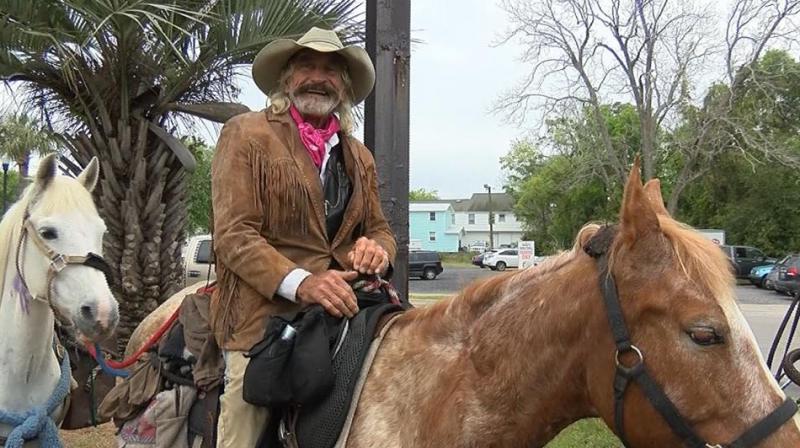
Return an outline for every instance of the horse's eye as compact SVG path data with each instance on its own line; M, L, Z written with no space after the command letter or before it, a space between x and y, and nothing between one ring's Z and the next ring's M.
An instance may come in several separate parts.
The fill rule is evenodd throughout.
M40 234L44 239L49 240L53 240L59 237L56 230L48 227L49 228L44 228L40 230Z
M707 346L711 345L720 344L723 342L723 338L717 334L714 328L708 327L697 327L690 329L687 333L694 342L699 345Z

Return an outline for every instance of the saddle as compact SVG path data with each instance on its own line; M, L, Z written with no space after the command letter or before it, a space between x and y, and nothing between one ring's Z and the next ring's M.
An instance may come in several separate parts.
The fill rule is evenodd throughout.
M266 387L277 386L276 390L289 391L288 396L266 395L280 400L269 403L262 401L254 404L271 406L271 420L260 439L258 447L330 448L335 446L349 419L354 393L358 394L357 386L362 373L362 366L370 351L374 337L390 318L403 310L400 305L388 303L374 295L357 292L360 312L350 320L330 319L321 307L317 311L314 306L295 316L277 316L273 318L273 328L268 328L266 339L255 346L249 354L251 358L245 376L245 400L253 402L254 396L248 396L248 385ZM270 350L271 343L276 340L274 334L281 334L280 322L298 329L294 348L302 354L300 360L295 360L291 350L282 371L274 372L275 350ZM263 366L274 369L269 375L274 381L264 381Z

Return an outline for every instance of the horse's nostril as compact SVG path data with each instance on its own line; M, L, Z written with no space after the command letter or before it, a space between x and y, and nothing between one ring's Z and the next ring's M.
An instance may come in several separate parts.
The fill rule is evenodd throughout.
M82 318L86 319L87 320L93 320L94 318L93 314L93 309L92 307L88 305L83 305L85 306L81 306L80 311Z

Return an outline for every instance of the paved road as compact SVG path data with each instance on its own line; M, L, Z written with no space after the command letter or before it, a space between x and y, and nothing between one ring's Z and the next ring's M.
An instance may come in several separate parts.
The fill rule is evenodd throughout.
M790 303L790 298L771 291L756 288L748 283L739 283L736 288L736 296L744 315L754 332L765 359L778 327ZM430 281L411 279L409 285L410 292L423 298L427 295L446 295L455 293L474 280L498 274L490 270L473 267L459 267L445 266L445 270L437 279ZM800 346L800 334L795 339L793 346ZM423 299L420 304L428 303Z
M443 273L434 280L429 281L416 278L410 279L409 288L411 293L425 295L429 294L444 295L452 294L462 289L474 280L498 274L497 272L472 266L445 266ZM771 291L756 288L748 283L740 283L736 289L737 298L741 304L768 304L789 306L790 298Z

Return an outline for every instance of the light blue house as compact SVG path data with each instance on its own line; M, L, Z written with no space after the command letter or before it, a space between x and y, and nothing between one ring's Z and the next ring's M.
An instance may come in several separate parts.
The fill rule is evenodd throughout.
M440 252L458 252L461 230L455 226L455 214L452 206L449 202L439 201L412 201L409 205L409 245L411 250L430 250Z

